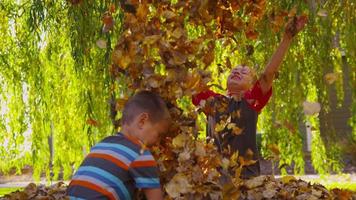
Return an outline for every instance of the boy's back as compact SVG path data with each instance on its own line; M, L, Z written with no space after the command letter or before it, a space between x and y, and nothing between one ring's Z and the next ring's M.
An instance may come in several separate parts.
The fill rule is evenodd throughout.
M160 188L160 184L159 179L157 165L152 155L149 150L145 149L140 140L131 136L118 133L117 135L109 136L93 147L85 159L72 179L68 189L68 193L71 199L88 199L89 196L92 199L132 199L134 193L137 188Z

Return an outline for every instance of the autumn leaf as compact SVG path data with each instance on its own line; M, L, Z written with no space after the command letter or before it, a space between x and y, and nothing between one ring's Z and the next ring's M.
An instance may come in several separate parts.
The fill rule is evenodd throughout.
M276 156L279 156L280 154L280 152L279 147L275 144L270 144L266 147Z
M89 125L94 126L99 126L99 122L91 118L87 119L86 123Z
M180 148L184 147L184 146L187 142L189 140L188 136L183 134L181 134L177 135L173 140L172 143L175 148Z
M194 154L199 157L203 157L206 156L206 152L204 144L201 142L196 142L195 150Z
M312 102L304 101L303 104L303 109L305 114L308 115L313 115L319 113L321 109L321 105L317 102Z
M317 13L317 15L323 17L327 17L328 14L326 10L324 9L320 9Z
M338 79L339 75L336 73L328 73L324 75L324 80L325 80L327 84L331 85L332 84Z
M101 39L100 39L96 41L96 45L100 48L102 49L106 49L107 48L107 44L105 40Z
M262 186L267 179L267 177L265 176L257 176L259 177L255 177L248 180L244 182L244 186L248 188L248 189L252 189L257 187Z
M237 188L231 183L227 184L226 183L223 187L223 200L239 199L240 195L240 190Z
M245 34L248 39L255 40L258 38L259 33L257 31L250 29L248 30L247 31L246 29Z
M136 11L136 16L138 20L142 21L146 21L149 10L148 9L148 5L145 3L140 3L137 10Z
M243 129L242 129L238 127L237 127L235 123L229 123L227 126L228 129L232 131L231 132L235 135L240 135L242 133Z
M184 194L192 191L192 187L188 180L188 179L185 175L181 173L177 173L172 179L172 180L168 182L168 183L165 187L165 189L169 196L173 198L177 198L178 197L182 194Z

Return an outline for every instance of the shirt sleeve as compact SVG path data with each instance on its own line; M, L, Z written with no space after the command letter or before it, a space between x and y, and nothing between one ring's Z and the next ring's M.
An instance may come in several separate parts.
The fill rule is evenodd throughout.
M201 92L195 95L193 95L192 99L192 103L196 106L198 106L202 100L205 100L211 97L222 96L221 94L216 93L211 90L206 90L208 91Z
M245 93L245 98L249 104L249 106L253 109L258 112L260 112L268 102L272 94L272 86L270 89L266 94L263 94L259 81L257 81L251 90Z
M143 154L139 155L131 164L129 168L129 172L132 177L133 177L135 184L136 188L160 188L159 172L158 169L157 164L154 158L149 150L145 150Z

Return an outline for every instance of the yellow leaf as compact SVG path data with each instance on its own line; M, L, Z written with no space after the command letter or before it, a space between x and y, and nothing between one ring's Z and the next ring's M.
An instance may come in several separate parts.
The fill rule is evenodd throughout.
M230 163L229 159L225 158L223 158L221 162L221 167L226 170L227 170L230 164Z
M318 11L317 14L318 16L325 17L328 15L327 11L324 9L322 9Z
M181 173L177 173L168 183L165 187L166 191L170 197L174 198L178 198L181 194L184 194L192 191L192 187L186 176L187 175L185 175Z
M173 12L168 10L166 10L162 12L162 16L167 19L170 19L176 16L177 15Z
M229 184L224 184L223 189L223 200L239 199L240 195L240 190L233 185L232 183L227 183Z
M177 39L181 38L185 33L184 29L179 27L177 28L173 31L172 36Z
M180 148L184 147L185 143L186 145L187 139L187 135L181 134L177 135L173 140L172 143L175 148Z
M283 176L281 179L284 184L286 184L290 182L291 181L296 181L296 178L293 176Z
M273 154L278 156L279 154L280 156L280 151L278 146L275 144L270 144L269 143L268 148Z
M216 124L215 127L215 131L216 133L220 132L224 130L226 126L226 123L224 121L220 121L222 122Z
M336 73L328 73L324 75L324 79L326 82L326 83L330 85L334 83L338 78L338 74Z
M180 162L188 160L191 158L190 153L189 151L185 150L183 152L179 154L178 161Z
M149 35L151 36L146 36L144 39L143 44L146 44L151 45L157 42L161 37L160 35Z

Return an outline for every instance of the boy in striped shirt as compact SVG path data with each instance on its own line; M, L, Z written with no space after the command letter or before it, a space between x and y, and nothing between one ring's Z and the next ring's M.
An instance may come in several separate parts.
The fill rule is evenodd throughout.
M157 200L163 199L159 178L157 165L151 153L145 146L149 146L154 144L159 141L159 136L167 131L170 121L170 116L167 108L163 100L157 95L148 91L141 91L131 97L124 107L122 119L122 131L115 135L107 137L93 147L75 174L68 188L68 193L71 199L132 199L138 188L142 189L145 195L148 200L152 199Z

